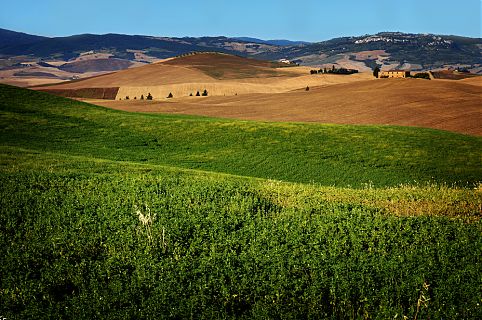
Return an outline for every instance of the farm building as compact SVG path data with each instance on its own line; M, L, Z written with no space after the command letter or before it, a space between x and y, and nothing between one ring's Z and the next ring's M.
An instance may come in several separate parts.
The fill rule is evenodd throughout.
M392 70L390 71L383 71L379 72L378 77L381 78L405 78L410 76L410 71L398 70Z

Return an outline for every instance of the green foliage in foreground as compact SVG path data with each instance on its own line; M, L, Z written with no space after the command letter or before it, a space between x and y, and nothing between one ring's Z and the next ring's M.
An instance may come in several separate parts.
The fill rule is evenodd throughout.
M291 208L278 205L262 194L248 180L175 172L107 174L69 173L43 173L25 171L1 174L0 194L0 253L2 257L0 288L0 313L9 319L32 318L165 318L325 318L342 319L365 318L390 319L398 317L478 319L482 315L480 303L482 264L482 226L481 222L469 224L441 217L395 217L361 206L323 202L299 208Z
M116 319L252 318L377 319L429 318L434 319L481 319L482 234L480 185L477 189L448 187L442 183L460 182L466 186L480 181L480 139L437 131L417 129L256 123L186 117L126 114L38 93L0 86L0 315L9 319L107 318ZM183 167L305 182L313 180L319 184L291 183L170 167L173 163ZM373 188L364 182L372 181L376 185L395 185L412 180L437 182L432 185L411 185L392 188ZM329 187L321 184L356 185L358 189Z
M360 188L370 182L376 187L393 186L423 182L457 184L463 186L476 184L482 176L480 138L421 128L350 126L280 123L266 123L179 116L132 114L110 110L41 93L0 85L0 139L4 145L121 161L128 161L167 165L247 176L297 182L314 182L324 185Z

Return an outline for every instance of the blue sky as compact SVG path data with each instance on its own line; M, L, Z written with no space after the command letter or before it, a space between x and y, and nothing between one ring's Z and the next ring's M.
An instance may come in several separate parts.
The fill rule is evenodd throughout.
M171 0L167 1L143 0L118 1L110 0L82 0L78 1L58 0L18 0L2 2L0 14L0 28L47 36L64 36L85 33L103 34L108 33L140 34L162 36L212 36L216 35L235 36L247 36L265 39L283 39L313 41L327 40L334 37L369 34L385 31L398 31L416 33L452 34L475 37L482 37L481 6L482 0L305 0L301 1L267 0L222 1L218 0Z

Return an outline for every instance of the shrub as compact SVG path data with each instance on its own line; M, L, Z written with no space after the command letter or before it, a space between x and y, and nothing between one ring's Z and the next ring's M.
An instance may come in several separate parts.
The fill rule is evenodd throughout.
M152 100L153 98L151 94L149 92L146 99L148 100Z
M378 78L378 75L380 71L380 67L377 65L373 70L373 76L377 78Z
M173 98L173 93L172 95L171 91L167 97L168 98Z
M197 91L196 96L200 96L200 93L201 92Z
M142 94L140 98L142 100L144 100L144 96Z
M208 96L208 91L205 89L202 94L202 96Z
M430 76L429 73L425 72L421 72L419 73L418 73L412 76L414 78L426 79L430 80Z

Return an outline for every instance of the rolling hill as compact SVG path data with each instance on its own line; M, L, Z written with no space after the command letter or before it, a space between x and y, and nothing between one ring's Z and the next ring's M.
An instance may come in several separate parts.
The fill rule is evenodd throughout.
M335 64L344 60L349 60L353 62L359 62L371 68L380 64L383 69L399 68L413 70L445 68L460 65L472 68L475 72L479 72L482 62L482 38L469 38L453 36L425 34L411 34L396 32L383 32L373 35L368 35L356 37L347 37L337 38L305 46L285 47L278 53L306 65ZM375 53L367 56L366 54Z
M226 96L250 93L274 93L285 92L310 86L323 85L364 80L372 78L370 74L357 74L349 76L326 76L310 75L309 68L288 66L287 64L264 61L217 53L196 53L170 59L152 64L86 79L54 85L35 88L42 91L59 93L59 90L64 90L64 96L68 96L71 90L91 88L107 88L118 87L119 89L116 99L125 99L128 95L131 99L151 93L155 100L165 99L170 92L176 97L187 97L191 94L195 95L199 91L207 90L211 96ZM96 96L87 96L84 98L96 98ZM78 98L78 94L70 95Z
M226 97L222 96L202 98L180 98L170 102L124 101L95 100L93 103L111 108L129 111L174 113L222 117L250 120L273 121L287 121L350 124L394 125L426 127L482 136L482 94L479 87L467 82L433 81L410 79L379 79L337 84L327 86L311 87L310 91L300 90L282 93L249 94Z
M304 65L318 66L335 64L341 66L356 65L360 68L372 68L378 64L385 68L403 68L415 70L441 68L452 66L460 66L467 67L475 72L481 71L482 56L481 51L482 39L442 35L420 34L411 34L396 32L387 32L355 37L343 37L315 43L306 43L282 41L268 41L252 38L204 37L195 38L191 37L177 38L114 34L96 35L90 34L76 35L68 37L44 38L32 36L25 44L25 35L3 30L7 45L0 47L0 54L9 57L28 55L37 59L59 59L63 61L74 59L83 53L92 51L112 54L113 58L125 59L132 61L143 61L136 53L152 58L163 59L195 51L215 51L268 60L288 59ZM18 41L11 40L16 34Z
M19 46L26 45L31 45L38 42L49 39L50 38L34 35L32 35L20 32L17 32L0 28L0 50L5 47Z
M403 127L382 126L381 127L296 123L256 122L174 115L145 114L120 112L34 91L5 86L1 86L1 106L3 111L2 143L11 146L22 146L28 144L30 149L41 150L48 146L51 152L70 151L77 155L92 156L114 160L130 161L179 166L187 168L209 170L232 174L297 182L316 182L330 187L333 183L341 187L360 185L371 180L376 186L395 186L415 180L419 181L464 182L476 183L481 170L479 165L477 144L480 138L437 130ZM424 169L420 171L409 170L413 164L419 162ZM391 157L396 155L407 161L392 161ZM11 120L23 114L27 119L16 121ZM325 168L337 167L333 172ZM129 123L129 129L125 128L124 122ZM210 98L200 98L206 100L209 105Z
M482 95L475 82L461 81L406 79L375 79L369 74L339 75L319 74L311 75L306 67L287 67L283 64L244 58L231 55L215 53L198 53L165 60L161 62L82 80L34 88L43 91L78 98L110 99L111 101L97 100L93 103L111 108L129 111L176 113L251 120L313 122L323 123L418 126L482 136L482 114L480 110ZM196 93L208 90L208 97L195 97ZM139 100L146 97L150 93L155 101ZM170 93L174 99L166 99Z
M112 34L97 35L93 34L83 34L66 37L44 38L38 40L31 43L7 45L0 48L0 54L12 56L21 55L31 55L36 57L47 58L54 56L59 57L63 60L68 60L77 57L83 52L96 51L113 54L115 58L129 59L133 60L135 58L132 50L141 50L147 55L162 59L179 55L195 51L204 51L208 50L229 53L235 53L239 54L249 51L247 47L250 43L242 40L232 39L225 37L175 38L134 35ZM276 46L251 43L253 46L251 49L270 48L276 48Z

